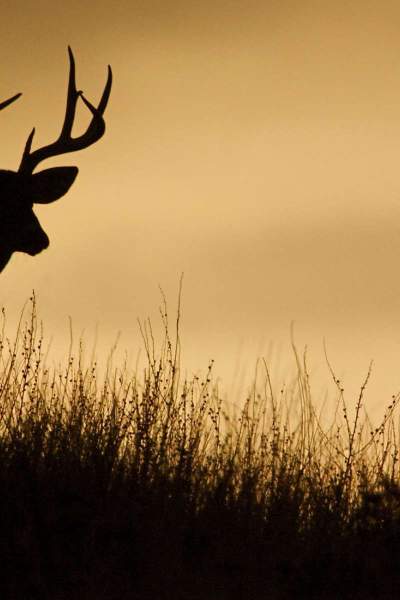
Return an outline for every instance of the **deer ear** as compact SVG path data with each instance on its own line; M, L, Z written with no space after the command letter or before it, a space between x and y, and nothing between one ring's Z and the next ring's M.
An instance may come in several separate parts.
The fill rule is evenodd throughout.
M69 189L73 183L78 173L78 167L54 167L39 172L30 176L30 196L33 203L42 204L50 203L62 197Z

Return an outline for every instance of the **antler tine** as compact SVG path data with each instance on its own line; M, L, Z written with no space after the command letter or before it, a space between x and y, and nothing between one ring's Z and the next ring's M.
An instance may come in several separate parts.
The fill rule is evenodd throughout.
M35 130L34 128L27 140L19 170L21 172L32 173L35 167L43 160L58 155L83 149L94 143L101 138L105 131L105 123L102 115L107 105L112 85L112 74L111 69L108 65L108 75L106 84L101 99L97 108L92 105L83 95L82 91L76 89L75 74L75 63L73 54L71 48L68 46L70 66L66 109L63 126L60 135L56 141L48 145L31 152L31 144ZM76 110L76 106L79 96L92 113L92 119L87 129L83 134L76 138L72 138L71 134Z
M5 108L20 97L22 95L21 93L17 93L12 97L0 103L0 110L4 109Z
M68 46L68 51L70 66L68 86L66 110L63 126L60 135L59 139L67 138L71 135L76 109L77 100L81 92L77 92L75 76L75 62L72 50L70 46Z
M107 105L111 90L112 84L112 74L111 67L108 65L108 72L107 81L100 101L97 108L88 100L84 97L83 92L79 94L82 100L91 112L93 117L85 133L72 141L77 143L77 149L85 148L99 140L105 132L105 122L102 116Z
M98 105L97 110L102 116L104 112L108 103L112 85L112 72L111 67L112 66L108 65L107 70L108 74L107 77L107 81L100 101Z

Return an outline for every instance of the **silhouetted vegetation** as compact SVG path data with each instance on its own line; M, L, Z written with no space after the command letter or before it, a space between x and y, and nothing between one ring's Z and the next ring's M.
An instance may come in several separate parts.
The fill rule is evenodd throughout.
M43 355L43 342L33 297L30 317L10 342L3 331L0 340L0 560L2 567L0 598L11 599L168 599L196 600L313 598L318 599L400 598L400 488L398 484L399 434L396 413L399 397L394 397L379 427L373 427L363 412L364 385L351 416L337 380L337 411L330 422L313 406L305 361L295 353L298 371L295 385L275 391L267 366L261 362L255 384L237 415L223 403L212 379L212 364L204 379L181 380L179 365L179 314L171 336L165 305L161 308L166 336L158 349L148 321L141 328L148 363L142 375L128 373L126 368L111 368L100 378L95 364L85 365L81 354L69 356L64 370L47 368Z

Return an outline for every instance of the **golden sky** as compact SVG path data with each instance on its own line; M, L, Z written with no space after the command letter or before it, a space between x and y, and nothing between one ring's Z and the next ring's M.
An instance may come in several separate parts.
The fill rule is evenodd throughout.
M102 94L108 62L114 70L114 87L106 114L107 134L95 147L45 163L79 166L80 173L69 194L53 205L38 207L36 211L50 239L50 248L35 258L16 254L1 276L0 301L13 321L34 288L47 334L61 341L67 334L70 314L77 337L84 330L90 339L97 326L101 347L107 347L121 330L120 346L134 355L140 345L136 317L158 318L159 284L165 292L173 315L180 274L184 272L183 309L183 362L190 372L205 368L210 357L227 390L239 368L252 369L257 355L267 354L284 372L290 356L290 325L292 321L299 349L308 344L311 372L318 388L330 381L321 345L325 338L330 359L351 399L359 387L372 357L376 360L370 389L371 405L386 402L400 389L400 279L397 274L400 251L400 4L393 1L194 1L49 2L3 2L0 27L2 60L0 99L22 91L23 97L1 114L1 168L17 168L26 137L34 124L37 129L36 144L46 144L58 135L63 116L68 69L67 44L71 45L76 56L78 85L94 102ZM83 108L75 126L77 134L89 120Z

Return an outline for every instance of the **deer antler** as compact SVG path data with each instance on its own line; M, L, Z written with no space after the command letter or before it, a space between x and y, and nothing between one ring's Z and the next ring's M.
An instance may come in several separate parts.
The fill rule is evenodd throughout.
M10 98L0 103L0 110L1 110L5 108L21 96L21 93L17 93L17 94Z
M19 169L20 173L32 173L36 166L42 161L48 158L62 154L72 152L83 149L93 144L101 138L105 131L105 124L103 115L109 99L112 83L112 74L111 67L108 65L108 72L107 81L100 101L96 109L84 96L82 91L76 89L75 72L75 63L73 54L71 49L68 45L70 67L66 109L64 121L61 132L57 140L50 144L37 149L31 152L31 147L33 138L35 131L34 127L27 140ZM92 119L86 131L78 137L74 138L71 136L72 130L78 98L81 98L92 114ZM7 105L19 96L15 96L6 102Z

